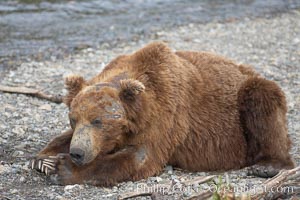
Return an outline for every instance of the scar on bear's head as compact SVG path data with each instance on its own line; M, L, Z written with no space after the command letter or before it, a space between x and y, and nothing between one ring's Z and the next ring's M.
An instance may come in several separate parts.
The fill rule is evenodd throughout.
M76 75L72 75L65 78L65 84L67 91L68 89L68 93L64 98L64 102L69 108L73 99L82 89L83 88L87 85L86 82L82 76Z

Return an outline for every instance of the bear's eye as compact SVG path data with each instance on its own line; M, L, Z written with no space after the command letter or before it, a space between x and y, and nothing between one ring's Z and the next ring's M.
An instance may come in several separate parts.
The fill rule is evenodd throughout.
M74 129L76 125L76 120L74 118L70 118L70 124L72 129Z
M94 120L90 123L93 125L99 128L103 127L102 126L102 121L101 120L97 118L97 119Z

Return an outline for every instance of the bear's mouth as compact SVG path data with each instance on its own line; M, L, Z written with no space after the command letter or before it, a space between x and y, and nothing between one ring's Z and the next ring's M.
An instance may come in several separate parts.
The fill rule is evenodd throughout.
M132 146L127 146L123 147L116 147L110 151L107 152L106 155L112 155L116 153L124 151L131 147Z

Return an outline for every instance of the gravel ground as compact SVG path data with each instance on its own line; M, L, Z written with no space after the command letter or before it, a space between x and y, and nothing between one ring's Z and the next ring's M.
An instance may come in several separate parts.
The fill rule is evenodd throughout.
M153 33L151 37L147 39L126 42L113 47L108 44L104 44L94 49L86 49L76 55L72 55L60 60L54 60L42 62L28 61L15 70L8 73L1 79L0 84L14 86L24 86L41 89L51 94L59 94L63 92L63 77L72 73L81 74L88 78L99 72L111 59L120 54L129 53L138 49L149 42L155 40L163 40L173 48L179 50L188 50L211 51L234 59L239 62L253 65L256 69L266 77L277 82L286 93L289 108L288 117L289 132L293 142L292 154L298 166L300 162L300 136L300 52L300 11L295 10L290 12L270 18L243 19L238 21L231 21L223 23L193 24ZM143 184L167 184L181 182L200 176L207 175L207 173L190 173L175 169L170 166L166 167L162 175L137 182L126 182L112 188L103 188L84 185L64 186L51 185L46 177L28 168L29 157L36 154L50 139L68 128L67 109L65 105L52 103L28 96L15 94L0 93L0 153L0 198L15 199L115 199L121 194L135 190ZM266 179L247 176L245 170L227 172L222 178L229 178L233 186L258 185ZM172 195L178 199L190 197L196 193L192 189L181 192L177 190ZM146 199L145 196L138 199Z

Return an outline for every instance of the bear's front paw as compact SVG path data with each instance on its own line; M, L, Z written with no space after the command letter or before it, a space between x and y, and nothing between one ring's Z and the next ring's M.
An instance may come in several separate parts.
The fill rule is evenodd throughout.
M31 160L29 166L30 164L31 169L36 169L36 170L46 174L47 175L51 174L52 173L56 170L56 164L54 158L57 156L39 156Z
M71 160L69 154L58 154L57 156L53 157L52 158L54 164L55 162L55 171L51 171L50 179L52 183L60 185L75 184L76 182L75 180L73 171L74 165Z

